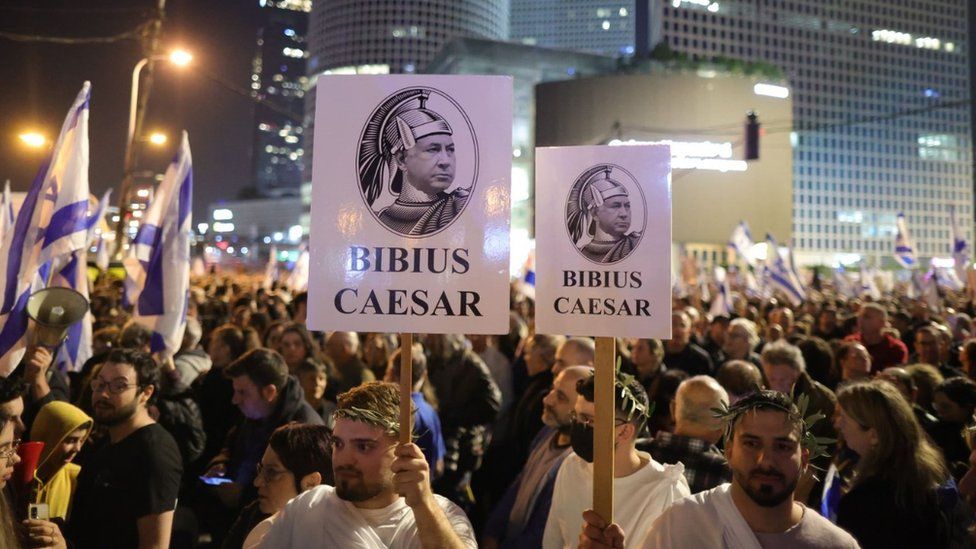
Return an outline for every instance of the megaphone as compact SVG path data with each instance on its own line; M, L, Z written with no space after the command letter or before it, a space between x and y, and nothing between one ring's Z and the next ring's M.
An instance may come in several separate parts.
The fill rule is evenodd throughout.
M89 307L88 300L80 293L72 289L63 287L53 287L40 290L31 295L28 299L26 309L28 316L37 323L33 335L33 344L52 349L57 347L66 338L68 330L73 324L82 319L87 312Z

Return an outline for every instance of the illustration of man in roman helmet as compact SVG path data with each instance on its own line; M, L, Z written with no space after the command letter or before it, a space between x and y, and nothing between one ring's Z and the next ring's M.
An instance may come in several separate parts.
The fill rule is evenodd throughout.
M424 236L435 233L450 224L464 208L470 194L470 189L460 187L448 192L454 181L456 168L455 147L452 128L443 117L426 106L431 91L427 89L413 88L394 95L377 108L366 128L360 154L360 179L364 194L380 221L388 228L404 236ZM385 192L396 198L391 204L383 206L376 201Z
M599 165L589 169L578 179L571 192L567 211L569 230L577 249L590 260L604 264L614 263L627 257L636 247L641 237L640 231L630 231L632 219L631 212L631 200L627 188L611 176L613 165Z

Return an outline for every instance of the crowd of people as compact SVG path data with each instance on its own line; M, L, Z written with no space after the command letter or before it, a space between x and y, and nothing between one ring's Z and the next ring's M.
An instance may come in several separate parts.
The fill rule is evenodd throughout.
M18 368L0 382L0 548L251 547L561 548L566 547L972 547L976 497L976 347L973 303L948 299L938 311L925 302L891 294L879 300L849 299L823 292L797 306L771 299L737 298L734 313L713 316L696 297L673 299L671 340L618 338L613 459L614 514L610 522L593 512L594 340L534 333L532 299L513 286L508 335L417 334L410 353L414 442L400 443L400 354L398 334L310 331L305 324L308 296L254 277L209 275L193 281L182 347L171 356L150 353L153 332L130 319L121 301L122 283L102 276L92 288L93 355L77 373L53 368L57 350L30 346Z

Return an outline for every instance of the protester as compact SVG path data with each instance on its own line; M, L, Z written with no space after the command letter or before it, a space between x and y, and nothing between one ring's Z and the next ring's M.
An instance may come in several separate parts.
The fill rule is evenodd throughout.
M197 319L193 317L187 317L185 329L181 347L173 358L177 370L182 384L191 385L200 374L209 370L212 366L212 361L205 351L199 347L202 336L202 329Z
M729 397L720 384L709 376L696 376L685 380L678 387L675 398L671 406L676 425L673 433L662 431L657 433L646 449L654 460L663 464L683 464L685 476L692 494L708 490L731 480L731 473L724 457L716 446L723 434L723 423L715 417L715 410L728 405Z
M414 420L413 429L415 442L421 449L428 462L432 478L436 479L443 474L446 449L440 419L437 412L426 399L423 389L428 384L427 365L426 357L420 344L414 344L411 353L411 372L412 390L411 397L414 408ZM390 357L387 373L384 377L384 381L399 383L401 367L401 351L397 350Z
M726 359L722 349L724 347L731 319L725 315L718 315L711 318L701 344L702 349L708 353L714 367L716 367L723 363Z
M36 485L36 494L33 498L33 503L43 503L48 505L49 517L65 520L69 515L81 467L73 461L84 445L93 427L93 420L79 408L65 402L53 401L41 408L32 427L30 441L44 443L35 473Z
M444 474L437 479L436 490L464 507L473 503L470 493L471 475L479 468L489 440L488 428L496 420L500 405L500 392L486 366L476 354L465 348L461 335L429 334L424 340L428 353L428 376L435 390L439 404L438 412L441 422L446 450L444 461Z
M297 379L289 374L284 360L277 352L265 349L255 349L246 353L226 367L225 373L231 379L234 390L233 402L241 411L243 417L228 435L221 451L210 463L206 476L227 478L233 481L214 488L221 503L235 515L238 509L254 500L257 495L253 485L258 463L266 447L271 433L280 426L292 422L322 425L323 421L305 400Z
M279 338L277 347L273 348L283 357L291 374L307 358L321 360L321 353L318 345L303 324L294 322L285 326Z
M331 425L331 415L337 405L325 397L329 382L326 365L307 357L295 370L295 375L301 387L306 401L318 415L322 418L326 425Z
M845 341L857 341L864 345L871 356L873 367L878 371L888 367L906 364L908 357L908 349L903 342L885 331L888 324L888 314L886 309L877 303L866 303L861 308L857 317L857 332L847 337Z
M670 369L677 369L686 372L689 376L700 375L711 375L713 370L713 364L707 352L691 341L692 331L692 322L686 311L682 310L672 311L672 339L665 341L665 351L664 364Z
M741 360L730 360L721 366L716 374L716 380L726 391L729 397L729 404L733 405L746 396L762 388L764 384L759 367L749 361Z
M389 357L398 347L398 339L396 335L383 333L372 333L365 336L363 343L363 358L368 368L373 372L375 379L382 379L387 371Z
M642 386L631 376L618 372L615 381L616 398L613 458L613 481L614 519L626 530L643 539L654 520L675 501L689 494L688 483L683 475L683 465L663 465L655 461L648 453L638 451L634 445L648 418L650 403ZM543 538L543 548L551 549L577 546L582 525L582 512L592 506L594 442L593 424L595 415L593 375L578 381L570 438L573 453L565 458L557 473L550 510Z
M355 332L333 332L329 337L326 343L326 354L333 364L338 376L334 383L336 392L341 393L361 384L375 380L373 373L359 357L360 344L358 336Z
M229 431L239 420L240 412L232 402L234 391L231 381L224 374L224 368L234 360L251 349L251 341L243 331L233 325L225 324L214 330L209 337L208 354L212 361L212 368L198 377L193 384L194 397L200 409L206 437L205 450L199 461L206 463L219 452Z
M939 429L939 420L930 412L917 404L917 399L918 389L912 376L905 368L897 367L889 367L878 374L877 379L883 380L888 382L895 386L910 405L920 426L925 430L928 435L934 439L938 435Z
M634 540L629 546L659 549L722 547L745 549L776 547L823 549L857 548L858 544L851 536L793 498L793 492L811 457L812 445L808 426L788 395L763 389L746 397L725 412L725 453L733 474L732 482L678 501L656 519L646 535L615 523L609 525L591 510L585 513L586 524L580 536L582 548L623 548L628 535Z
M593 366L595 358L595 343L592 338L584 337L574 337L566 340L560 344L556 351L554 363L552 367L553 376L557 374L565 368L571 366Z
M927 325L921 327L915 331L915 339L914 343L915 353L913 360L919 363L928 364L936 367L944 378L958 377L965 375L962 371L948 364L947 357L943 353L943 344L941 340L940 330L932 325Z
M97 424L106 428L108 435L107 440L87 457L78 478L68 529L74 548L134 547L168 547L182 468L178 447L170 434L150 417L147 409L159 387L160 369L151 357L138 351L119 349L110 352L91 382L94 417Z
M756 324L747 318L737 318L731 320L722 349L723 355L726 361L733 360L745 360L759 367L760 363L759 355L753 350L761 343Z
M884 381L855 383L841 388L838 394L838 429L848 446L860 456L851 488L840 500L837 513L837 524L852 533L863 549L899 547L942 547L947 545L946 531L942 530L938 489L949 477L941 455L928 441L921 430L909 405L893 386Z
M942 451L947 465L955 478L960 478L967 468L970 450L967 445L964 431L973 424L976 411L976 382L960 377L954 377L945 380L935 389L933 405L940 423L933 438Z
M21 363L14 372L12 376L21 376L27 384L27 389L24 395L24 407L22 418L27 431L29 431L36 415L43 406L52 401L62 401L67 402L70 398L70 390L67 376L57 368L53 367L54 357L51 350L40 346L31 346L27 350Z
M546 426L535 438L530 455L520 474L510 486L488 520L481 545L482 549L492 549L501 547L515 549L540 547L549 513L557 474L563 461L571 452L571 439L572 417L577 395L576 388L579 381L593 375L592 366L568 366L557 375L549 392L545 397L542 419Z
M276 549L304 547L313 540L316 545L348 549L381 547L402 548L422 546L449 549L478 547L468 518L455 504L431 491L428 465L419 447L412 443L398 444L399 428L399 390L395 385L374 381L340 395L333 438L332 460L336 486L319 485L295 497L271 521L270 527L257 546Z
M843 381L850 381L868 379L873 375L872 368L871 357L867 350L861 343L854 341L848 341L841 344L838 349L836 356L836 360L840 371L840 379Z
M292 423L281 426L273 432L258 467L254 482L258 495L257 500L246 506L228 532L222 545L223 549L235 549L255 546L270 526L270 521L264 521L270 516L282 510L288 502L299 494L316 486L333 482L331 461L330 432L325 426Z
M12 376L10 377L0 377L0 417L4 417L10 422L13 427L14 437L19 440L24 435L26 428L22 416L25 407L23 394L28 390L27 384L20 378Z
M500 419L513 404L514 394L514 388L512 366L511 362L497 347L496 337L488 335L468 334L467 339L471 343L472 349L483 361L486 365L501 393L501 407L499 413Z
M18 529L14 526L15 514L5 493L8 483L14 472L14 467L21 461L18 453L19 439L15 433L16 425L10 416L6 415L0 409L0 547L7 548L16 548L23 547L18 535ZM39 534L44 534L49 545L56 546L62 538L59 530L49 527L45 524L31 525L31 527L39 529Z
M635 340L631 354L631 358L638 379L651 398L656 394L660 383L661 375L667 370L663 363L664 354L664 347L660 340L654 339L642 339Z

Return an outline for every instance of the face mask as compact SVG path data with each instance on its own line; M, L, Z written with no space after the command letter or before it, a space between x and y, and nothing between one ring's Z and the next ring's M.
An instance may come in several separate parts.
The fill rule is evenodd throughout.
M573 421L571 426L570 435L570 440L572 449L577 455L588 463L592 463L594 458L594 449L593 442L594 432L593 427L577 421Z

